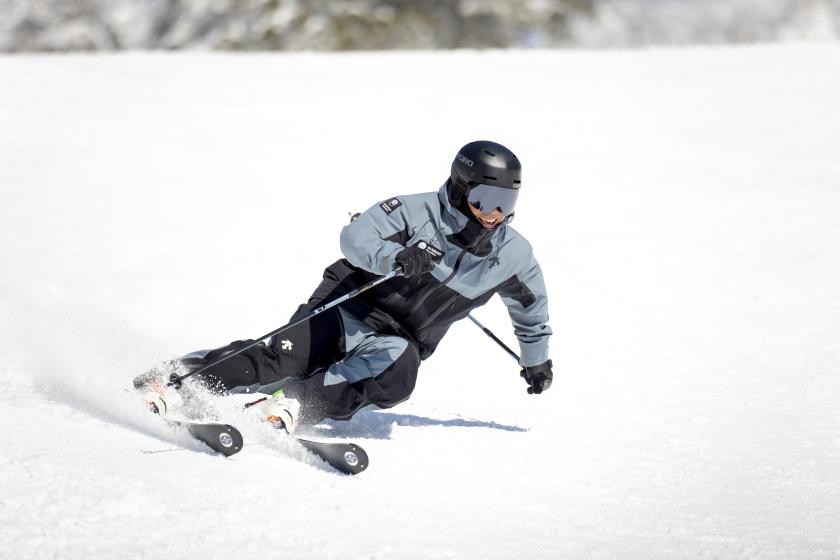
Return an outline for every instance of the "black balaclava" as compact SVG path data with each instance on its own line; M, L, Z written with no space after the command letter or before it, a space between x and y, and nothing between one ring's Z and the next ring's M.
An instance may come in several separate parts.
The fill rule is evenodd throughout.
M498 226L492 230L485 229L468 207L469 203L464 189L453 183L450 178L446 185L448 198L451 205L468 218L466 225L461 231L448 235L447 239L458 247L467 248L469 252L481 257L489 255L493 248L489 238Z

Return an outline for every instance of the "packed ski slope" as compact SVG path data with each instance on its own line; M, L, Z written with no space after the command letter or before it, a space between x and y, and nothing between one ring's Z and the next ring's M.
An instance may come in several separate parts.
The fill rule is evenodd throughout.
M252 55L152 54L0 58L0 432L0 556L7 558L465 558L839 558L840 554L840 55L839 47L789 46L633 52L528 52ZM338 233L349 215L392 195L433 190L443 183L456 148L481 137L511 145L524 162L525 180L514 226L531 240L546 275L551 303L555 384L542 396L527 395L516 364L469 322L458 323L422 369L413 399L391 410L362 412L349 423L323 423L308 434L359 441L371 455L371 467L355 479L339 476L290 443L237 416L236 406L216 402L219 415L242 426L247 448L229 460L172 437L125 392L133 376L170 357L265 333L282 324L318 283L322 269L339 256ZM474 314L510 344L515 343L502 303L495 300Z

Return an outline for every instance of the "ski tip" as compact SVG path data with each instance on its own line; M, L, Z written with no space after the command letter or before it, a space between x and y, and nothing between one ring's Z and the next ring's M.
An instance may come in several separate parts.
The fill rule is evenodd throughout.
M321 442L302 439L297 438L297 441L328 464L341 473L348 475L355 475L360 473L367 469L369 465L368 455L362 447L356 444L350 443L328 442Z
M202 442L214 451L223 455L229 457L241 451L244 445L244 440L240 432L233 426L226 424L209 424L189 423L188 430L193 437Z
M228 457L238 453L243 448L244 442L242 435L237 429L228 425L218 434L218 439L219 447L216 449L225 456Z
M344 453L343 459L346 466L346 473L350 475L356 475L366 470L369 465L369 459L367 453L360 447L354 444L350 444L348 448Z

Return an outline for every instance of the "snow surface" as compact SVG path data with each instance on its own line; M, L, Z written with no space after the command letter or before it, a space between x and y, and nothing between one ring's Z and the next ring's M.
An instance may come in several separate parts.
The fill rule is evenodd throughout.
M840 46L796 46L620 52L494 52L264 55L152 54L0 58L0 433L0 555L4 558L770 558L840 558L840 197ZM532 242L544 268L551 300L555 384L544 396L528 396L515 364L470 322L458 323L422 369L413 399L390 410L359 413L350 423L324 423L310 433L359 441L371 455L371 467L357 478L340 477L296 447L242 421L247 449L228 460L182 445L124 391L133 376L167 358L267 332L282 324L318 283L323 268L339 256L338 234L348 215L395 194L435 190L445 178L455 149L476 138L492 138L513 147L525 164L525 181L515 224ZM502 303L496 299L474 314L511 345L515 343Z

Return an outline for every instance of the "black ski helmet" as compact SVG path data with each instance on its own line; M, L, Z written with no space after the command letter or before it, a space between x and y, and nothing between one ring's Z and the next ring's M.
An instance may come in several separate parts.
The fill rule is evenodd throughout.
M504 203L503 213L511 215L521 184L521 163L513 152L504 146L495 142L484 140L467 143L459 150L452 164L450 177L453 189L453 198L465 197L478 208L482 209L477 200L472 200L471 194L477 196L483 193L492 197L490 207L500 206ZM492 196L493 192L500 193L500 197Z

